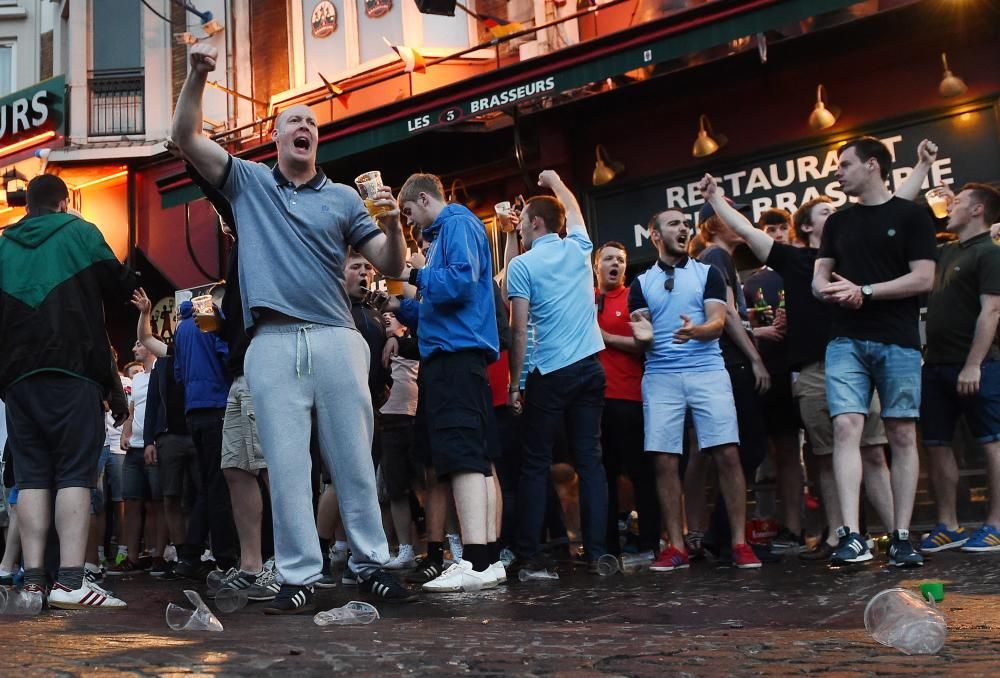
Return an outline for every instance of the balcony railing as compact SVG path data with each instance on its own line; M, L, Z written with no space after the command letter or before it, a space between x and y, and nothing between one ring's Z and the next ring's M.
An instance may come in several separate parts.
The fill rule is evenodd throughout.
M88 82L89 96L89 137L110 136L139 135L144 134L144 76L141 70L92 71Z

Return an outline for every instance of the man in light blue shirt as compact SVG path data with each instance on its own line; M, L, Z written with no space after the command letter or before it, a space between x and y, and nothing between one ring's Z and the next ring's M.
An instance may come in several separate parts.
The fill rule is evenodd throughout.
M511 303L512 348L510 352L510 403L516 412L524 411L523 435L525 440L518 491L519 515L517 550L529 570L542 567L537 560L545 506L546 486L557 430L566 422L580 483L582 535L586 559L595 572L597 559L606 552L604 543L607 515L607 486L600 443L600 423L604 404L605 374L596 354L605 348L596 317L590 256L593 249L577 199L554 171L546 170L539 175L539 185L552 190L556 197L538 196L529 200L520 217L518 229L526 252L512 260L508 268L507 288ZM534 367L526 379L525 396L520 393L519 376L523 366L529 317L535 332ZM563 239L558 235L565 227L567 234Z

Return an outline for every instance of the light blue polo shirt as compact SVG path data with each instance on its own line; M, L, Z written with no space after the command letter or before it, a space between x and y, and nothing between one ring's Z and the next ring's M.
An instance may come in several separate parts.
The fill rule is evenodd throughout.
M533 242L530 250L513 259L508 266L507 283L509 297L526 299L529 303L530 321L534 327L536 342L533 355L533 365L544 375L572 364L604 349L604 342L597 322L590 257L593 245L583 226L568 227L565 239L553 233L540 237Z
M660 260L635 279L630 287L628 300L629 312L645 309L649 311L654 334L653 346L645 353L645 374L691 372L726 369L718 339L707 341L692 340L679 344L673 342L673 333L682 326L681 315L687 315L694 326L702 324L706 321L705 306L709 303L727 304L725 279L716 267L686 257L673 267Z
M345 185L332 182L319 170L309 182L296 187L275 167L231 157L220 191L231 202L239 238L239 273L245 326L249 330L254 323L253 309L269 309L304 321L333 326L355 328L344 278L344 265L349 246L357 249L381 231L368 213L357 191Z

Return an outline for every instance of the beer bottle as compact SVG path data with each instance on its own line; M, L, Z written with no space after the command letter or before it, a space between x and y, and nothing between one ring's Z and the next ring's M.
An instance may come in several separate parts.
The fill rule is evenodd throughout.
M759 322L764 325L769 325L772 323L767 316L767 312L770 307L764 297L764 293L762 288L758 288L756 292L754 310L758 317Z
M784 289L779 289L779 301L778 308L785 309L785 293Z

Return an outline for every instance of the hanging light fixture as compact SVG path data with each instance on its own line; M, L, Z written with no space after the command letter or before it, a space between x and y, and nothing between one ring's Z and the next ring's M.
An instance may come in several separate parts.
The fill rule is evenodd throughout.
M942 97L952 97L959 96L965 93L968 89L966 84L960 77L956 76L950 71L947 59L946 53L942 53L941 57L944 70L943 77L939 86L939 92Z
M817 88L817 100L814 109L810 115L808 123L811 128L818 131L831 127L836 123L841 111L835 107L827 108L824 101L825 89L821 83Z
M692 155L697 158L706 157L715 153L727 143L727 138L721 134L714 134L709 120L705 114L701 114L699 120L699 131L693 146Z
M612 181L624 171L624 165L611 159L603 145L599 144L595 147L596 161L592 177L592 182L594 186L598 186L606 184Z

